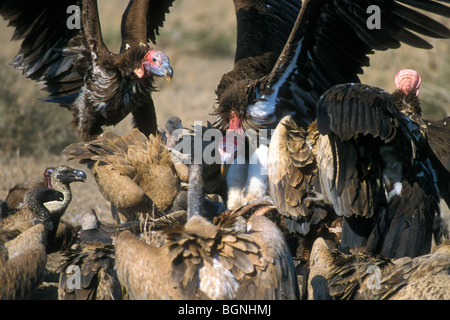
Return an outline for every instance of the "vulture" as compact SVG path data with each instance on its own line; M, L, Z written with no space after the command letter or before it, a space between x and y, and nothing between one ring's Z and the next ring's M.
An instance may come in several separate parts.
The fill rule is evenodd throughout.
M27 183L23 183L17 184L9 189L8 194L5 201L10 208L15 208L22 204L26 193L29 189L36 185L42 185L46 186L51 189L52 188L51 183L51 175L54 169L53 166L45 169L42 181L32 184Z
M381 257L370 257L361 253L346 255L332 246L321 238L314 242L309 283L309 299L362 300L448 300L450 296L450 242L444 242L428 254L413 258L407 257L396 259L389 259Z
M73 115L72 127L83 141L94 140L102 133L102 126L116 125L131 112L135 127L147 135L157 133L157 125L154 104L150 96L155 90L155 77L163 77L170 81L173 74L169 59L163 52L152 50L148 43L154 43L173 0L149 1L130 0L122 17L121 28L122 41L119 53L114 53L109 50L103 41L96 0L50 0L35 2L7 0L0 3L0 14L14 29L13 40L21 41L20 50L11 63L14 68L22 71L25 77L40 82L49 94L45 101L54 102L72 111Z
M52 216L53 212L50 211L45 205L46 202L55 201L62 201L64 197L64 194L56 190L50 191L53 190L43 186L37 186L32 188L26 193L24 201L24 206L14 214L0 221L0 228L9 229L15 229L25 221L33 223L33 220L40 219L50 231L54 228Z
M122 223L138 219L140 214L153 214L161 215L171 209L181 188L181 183L171 159L171 154L166 148L160 135L147 137L137 129L133 129L132 131L121 136L107 130L99 139L88 142L81 142L72 144L66 147L63 152L67 155L69 160L76 159L82 164L86 164L93 175L101 193L111 204L115 220Z
M69 185L74 182L84 182L86 178L86 174L82 171L63 165L55 167L51 174L50 183L53 190L61 192L63 195L63 199L48 201L44 203L45 207L49 210L52 224L54 227L49 230L48 239L48 245L47 249L49 253L59 250L62 246L71 241L73 228L70 224L60 221L72 199L72 193ZM30 211L25 207L23 210L19 210L15 213L7 217L0 221L0 225L5 227L15 223L18 217L24 217L29 220L32 215Z
M18 234L7 241L0 246L0 295L1 299L30 299L40 282L44 272L47 259L47 237L48 233L52 228L52 223L49 210L43 204L49 201L61 201L63 197L62 193L43 186L37 186L30 189L25 196L25 207L16 214L14 224L6 224L1 226L0 233L18 228L19 230ZM21 214L26 210L27 214Z
M47 249L49 253L57 251L66 246L70 246L73 239L74 228L71 224L61 219L66 211L67 208L72 200L72 192L70 186L71 183L78 182L84 183L87 177L85 172L65 165L60 165L55 168L51 175L51 183L52 189L59 191L64 195L63 201L54 201L46 202L45 206L49 209L55 229L51 230L48 236L49 240Z
M268 0L234 0L237 24L237 42L233 69L222 76L216 90L217 104L213 112L218 118L215 124L225 135L220 152L228 182L228 207L232 209L243 203L264 199L268 193L266 168L267 164L268 140L272 131L284 116L291 115L299 126L306 130L316 118L316 104L321 96L331 87L340 83L359 82L358 74L363 72L362 68L369 66L369 55L377 51L397 48L403 43L414 47L428 49L433 47L422 37L450 38L450 30L427 15L429 12L450 18L450 8L445 4L435 1L384 0L378 1L284 0L280 1ZM369 8L375 8L375 16L367 12ZM381 27L368 25L375 20Z
M392 94L378 88L358 83L349 83L337 85L326 91L317 104L317 128L320 134L317 149L320 183L324 200L332 205L337 215L343 217L341 248L345 250L357 250L361 248L368 254L380 254L389 258L398 258L406 256L413 258L430 252L432 241L434 219L440 215L439 201L441 196L448 202L450 172L444 166L434 152L426 133L427 127L421 117L421 109L418 97L420 78L415 70L405 69L398 72L396 79L397 88Z
M58 295L58 300L116 300L126 298L122 294L122 289L118 279L115 267L115 240L118 234L125 230L129 230L133 233L138 234L149 226L134 222L119 224L114 226L106 225L99 220L94 209L83 214L81 218L81 231L80 229L78 240L71 248L61 251L62 258L60 264L57 268L59 274ZM155 221L149 221L149 225L155 223ZM79 278L75 278L78 274Z
M235 227L239 214L229 215L217 225L203 217L203 188L201 175L204 167L200 164L190 164L189 169L188 221L184 225L176 224L166 229L165 240L162 248L147 244L129 231L125 231L119 234L116 245L116 267L120 282L131 299L283 299L298 299L298 286L291 256L284 239L278 228L268 219L261 215L254 216L251 220L244 224L245 230L237 231Z
M183 129L182 122L180 118L176 116L170 116L166 122L165 129L162 133L165 142L168 147L173 148L177 143L178 142L181 131L175 131L177 130L181 130Z

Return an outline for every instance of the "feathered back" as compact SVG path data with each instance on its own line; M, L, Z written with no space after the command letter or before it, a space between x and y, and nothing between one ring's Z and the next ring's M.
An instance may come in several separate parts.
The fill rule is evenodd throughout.
M165 148L163 140L160 135L147 137L137 129L133 129L132 131L121 136L111 132L105 132L99 139L86 143L76 143L69 146L64 150L69 160L77 159L95 171L97 182L108 200L114 202L113 198L121 194L120 189L126 187L136 190L131 196L141 199L144 193L151 199L159 210L166 210L172 203L180 189L181 184L172 161L170 152ZM125 199L117 202L125 203ZM123 181L118 185L118 181Z

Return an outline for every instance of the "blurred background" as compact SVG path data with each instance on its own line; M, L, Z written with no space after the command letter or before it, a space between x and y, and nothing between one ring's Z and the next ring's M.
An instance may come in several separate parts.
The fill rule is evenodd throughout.
M112 222L109 204L101 195L93 178L87 169L74 161L67 161L60 153L67 145L78 141L70 127L71 113L55 104L39 101L46 96L36 82L23 78L21 73L8 65L18 51L21 42L10 42L13 31L4 20L0 20L0 199L5 199L9 188L17 183L39 181L46 167L64 164L86 171L88 178L85 184L72 184L73 199L64 218L77 224L82 213L94 208L103 222ZM164 127L166 119L173 115L179 116L187 128L195 121L213 121L212 113L215 103L215 89L222 75L233 68L236 31L234 7L231 0L212 0L206 1L176 0L160 32L155 48L164 51L170 58L175 75L169 84L161 78L157 80L159 91L153 94L159 126ZM371 66L364 71L361 81L390 91L394 91L394 76L402 67L418 70L422 78L420 94L425 119L437 119L450 115L450 40L428 39L434 46L434 50L421 50L404 45L400 49L377 53L371 57ZM120 20L128 1L118 0L98 0L104 41L112 52L118 52L120 45ZM115 127L107 128L122 134L131 130L131 121L129 117ZM450 27L450 22L438 17L437 19Z

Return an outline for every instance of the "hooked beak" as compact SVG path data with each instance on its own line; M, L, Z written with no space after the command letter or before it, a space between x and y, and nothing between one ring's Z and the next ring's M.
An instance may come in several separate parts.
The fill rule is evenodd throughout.
M163 63L163 76L166 81L170 82L172 80L173 74L173 70L169 63L167 62L168 63Z
M162 77L166 80L170 82L173 76L173 70L169 62L170 61L164 61L159 65L146 61L143 64L143 66L148 73L157 76ZM141 78L144 74L144 70L140 69L135 69L134 71L139 78Z
M72 177L74 177L74 181L78 181L83 182L87 179L87 177L84 171L80 170L74 170L73 172L74 176Z

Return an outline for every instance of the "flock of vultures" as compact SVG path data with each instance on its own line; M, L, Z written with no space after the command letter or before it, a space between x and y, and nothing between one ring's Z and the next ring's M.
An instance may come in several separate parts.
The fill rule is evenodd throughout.
M234 0L237 28L234 68L218 79L215 107L204 112L218 117L206 126L191 127L182 122L183 114L174 115L163 126L157 122L155 108L166 108L153 103L156 76L170 81L174 74L168 55L152 49L175 0L130 0L121 20L122 41L119 53L111 52L103 42L96 0L51 0L39 1L5 0L0 3L0 14L14 31L12 40L22 43L11 64L27 78L41 84L49 96L44 100L72 111L72 126L80 140L62 150L68 160L79 161L79 170L64 165L46 168L41 182L15 185L0 206L0 298L5 299L268 299L450 299L450 249L448 221L442 217L440 205L450 205L450 119L428 120L422 117L419 89L422 82L419 73L412 69L390 70L396 88L393 93L360 82L358 77L375 51L394 50L402 44L433 51L427 37L448 41L450 30L430 16L434 14L450 19L450 6L441 1L427 0L334 1L330 0ZM93 176L103 197L110 203L114 224L101 223L94 210L82 214L80 226L64 221L64 212L74 196L70 184L86 181L87 176ZM122 135L102 130L121 121L131 113L134 128Z

